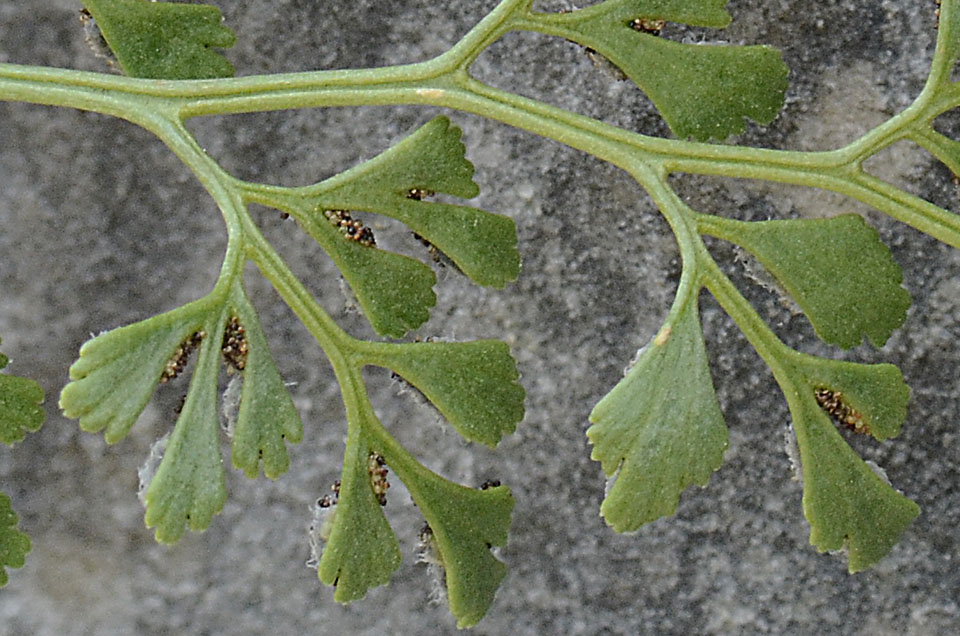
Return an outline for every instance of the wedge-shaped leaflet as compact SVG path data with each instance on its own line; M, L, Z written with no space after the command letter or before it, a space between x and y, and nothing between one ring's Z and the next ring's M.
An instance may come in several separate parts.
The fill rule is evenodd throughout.
M803 379L806 386L806 397L815 396L817 390L830 390L849 412L857 414L857 421L863 424L859 432L871 435L880 441L897 436L906 417L910 391L897 367L890 364L861 364L820 358L788 350L789 360L780 359L788 365L793 380Z
M255 311L242 290L238 289L234 297L234 309L239 322L243 327L248 349L242 375L243 382L237 419L233 432L232 451L232 464L251 478L256 478L260 464L266 477L275 479L289 469L289 458L285 443L297 443L302 439L303 426L286 386L277 370Z
M520 265L515 224L509 217L470 207L419 200L437 193L444 193L463 198L472 198L480 192L472 177L474 168L466 158L460 129L451 125L447 117L436 117L399 143L367 162L304 191L317 210L340 209L376 212L399 220L446 255L470 278L478 284L500 288L519 276Z
M491 547L506 545L514 499L509 489L501 486L481 490L464 487L436 475L411 459L393 464L398 476L402 479L429 526L445 572L449 606L459 628L469 627L477 623L487 611L507 570L507 566L492 554Z
M815 398L816 388L825 387L842 394L842 402L862 414L863 421L875 437L882 439L896 435L905 416L909 391L896 367L888 364L866 365L822 359L793 352L781 359L786 377L777 377L787 397L793 419L802 467L804 513L811 527L810 542L821 551L847 549L849 571L854 572L870 567L887 554L919 512L919 506L896 490L860 458L845 441L824 409Z
M44 421L45 414L42 405L44 397L41 387L31 379L0 373L0 442L11 445L23 440L26 433L38 430ZM24 565L26 554L32 549L29 537L17 528L18 518L11 505L11 501L5 493L0 492L0 588L8 583L7 567L19 568ZM10 359L0 353L0 369L6 368Z
M884 557L919 513L919 506L894 489L878 475L847 445L828 418L816 405L806 402L792 411L802 465L804 513L811 527L810 543L822 551L848 549L848 568L851 573L868 568Z
M98 432L105 429L105 438L108 443L115 443L124 437L145 407L161 377L172 375L171 369L181 369L188 353L204 335L203 325L210 303L204 299L140 322L103 333L88 341L81 347L79 359L70 367L71 382L61 391L60 406L66 417L77 418L82 429L89 432Z
M658 37L633 26L636 20L657 20L723 28L730 19L722 7L727 3L716 0L693 0L688 2L651 0L608 0L588 8L559 15L538 15L544 31L562 36L599 52L619 68L646 93L677 137L704 141L712 138L720 140L745 130L745 117L765 125L773 120L782 107L787 86L787 68L777 50L769 47L679 43Z
M601 515L618 532L632 531L662 516L674 514L680 493L691 484L705 485L713 471L719 469L728 441L728 433L717 401L709 371L695 300L690 300L664 326L654 340L642 350L624 378L596 406L590 414L592 425L586 433L593 446L591 458L600 461L605 474L615 480L601 506Z
M217 409L220 359L220 343L209 337L201 346L196 366L185 402L169 439L161 462L145 493L146 512L145 521L147 527L155 527L156 541L163 543L175 543L183 536L185 524L192 530L201 531L208 527L213 516L221 510L226 500L225 480L219 443L220 426ZM220 328L213 331L221 335L225 317L219 321Z
M216 6L139 0L83 0L83 4L93 16L104 38L126 74L135 77L163 79L195 79L233 76L234 69L224 56L210 47L229 48L236 42L235 32L222 25L221 11Z
M324 584L336 586L335 601L346 603L363 597L370 588L388 583L391 575L399 567L401 556L397 539L383 513L382 508L372 488L368 468L372 448L358 423L351 423L344 458L338 502L332 510L334 516L332 529L318 566L318 577Z
M43 389L33 380L26 378L0 373L0 442L10 445L23 440L27 432L33 432L39 429L44 421L45 415L42 405L44 398ZM5 368L10 361L6 356L0 353L0 369Z
M8 580L7 567L16 568L24 567L25 556L31 549L31 543L29 537L17 528L18 518L12 508L10 498L4 493L0 492L0 587L6 586Z
M742 246L754 255L796 301L813 326L818 336L826 342L847 348L861 344L864 334L876 346L882 345L896 328L903 324L912 298L902 286L902 272L876 231L857 214L846 214L827 219L801 219L755 222L710 219L707 231Z
M391 345L377 345L370 363L389 368L422 392L461 435L468 440L481 442L493 448L504 435L512 433L524 414L524 390L518 381L519 375L507 344L494 340L469 342L427 342Z
M453 125L447 117L439 116L432 119L397 144L370 160L320 184L319 193L327 193L335 186L343 194L361 196L360 190L368 186L384 192L389 191L398 196L407 197L411 188L419 188L435 192L441 192L461 198L473 198L479 194L479 188L473 180L475 168L466 158L461 129Z
M848 568L851 573L868 568L884 557L919 513L919 506L894 489L857 455L842 438L827 416L814 401L806 398L790 405L802 464L804 513L811 527L810 541L820 552L844 549L848 550Z
M302 219L302 226L328 253L351 288L364 314L378 334L398 338L423 324L429 317L429 311L436 303L436 295L432 289L437 280L434 272L422 262L402 255L363 245L344 238L333 227L325 227L318 221L311 219Z

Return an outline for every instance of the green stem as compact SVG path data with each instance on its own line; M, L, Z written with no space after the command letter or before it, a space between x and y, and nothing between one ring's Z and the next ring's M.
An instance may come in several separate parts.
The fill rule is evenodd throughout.
M960 222L954 214L861 173L859 160L905 136L908 125L918 118L923 104L915 105L846 147L829 152L802 152L728 146L655 138L630 132L541 102L496 89L475 80L445 55L420 64L353 71L325 71L232 79L193 81L158 81L116 77L68 70L0 64L0 97L9 99L80 108L122 117L158 134L171 120L201 115L247 112L304 107L411 104L430 104L475 113L574 147L627 170L639 160L661 165L667 171L769 180L836 191L888 212L898 219L953 246L960 246ZM506 25L502 14L485 37L491 37ZM464 49L456 49L462 63Z
M249 244L248 255L286 303L312 334L336 370L348 365L348 359L352 359L350 353L354 339L339 327L329 314L324 310L262 235L251 220L247 218L244 224L244 232Z
M649 193L654 202L661 211L671 228L676 238L682 261L682 272L676 295L676 299L670 315L681 312L686 302L694 298L701 285L698 262L701 257L701 248L705 249L697 232L696 223L697 214L687 206L676 194L667 181L668 174L661 168L658 170L641 163L631 167L628 171Z
M805 186L836 192L860 201L951 246L960 248L960 217L918 197L864 172L858 165L821 170L741 161L732 161L727 158L710 160L691 158L687 159L672 159L667 162L676 172L755 179Z
M781 364L781 358L785 352L791 351L773 332L723 272L705 249L699 261L701 278L704 285L734 322L774 374L775 378L782 388L791 385L786 367Z
M162 120L152 129L197 176L221 210L228 232L228 247L220 279L236 277L242 271L241 254L251 259L306 326L331 361L341 365L344 352L350 350L353 341L320 306L262 235L247 211L245 197L248 193L240 182L227 173L199 145L191 134L179 122Z
M656 138L627 131L593 119L491 87L471 78L464 70L446 63L441 56L430 61L411 65L344 71L323 71L213 80L187 81L163 81L107 76L77 71L0 64L0 98L77 108L121 116L133 105L154 110L175 110L181 119L202 115L245 113L294 108L373 105L426 104L452 108L485 116L589 152L620 146L628 147L633 160L639 156L660 159L669 169L671 159L705 160L764 166L771 165L800 169L823 169L849 160L834 153L812 153L727 146Z
M436 61L445 61L449 59L452 67L465 71L483 51L497 41L506 33L514 29L517 22L528 12L534 0L504 0L489 13L456 44L450 50L438 57Z
M862 172L862 159L906 136L913 125L920 121L941 92L929 84L911 107L842 149L825 152L802 152L715 145L645 136L486 85L470 77L466 70L480 52L513 28L534 28L562 36L562 18L531 20L530 0L504 0L449 51L427 62L374 69L326 71L195 81L144 80L62 69L0 64L0 99L79 108L121 117L156 133L192 168L222 208L231 240L238 235L242 203L224 184L232 181L183 128L182 121L193 116L311 107L411 104L430 104L475 113L577 148L631 172L648 190L653 186L662 200L665 195L659 185L667 174L678 172L758 179L809 186L838 192L883 210L899 220L956 247L960 247L960 217ZM677 232L676 219L670 221Z
M362 376L362 366L351 362L334 363L334 369L344 402L348 425L353 430L362 431L363 436L369 438L376 446L376 450L383 455L400 480L404 482L410 489L415 489L418 482L431 476L431 472L425 467L390 434L376 415L368 396Z

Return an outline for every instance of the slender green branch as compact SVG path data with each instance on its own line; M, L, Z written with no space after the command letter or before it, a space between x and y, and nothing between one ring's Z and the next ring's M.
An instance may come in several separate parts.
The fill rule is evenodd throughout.
M243 204L235 189L231 187L232 177L211 157L201 148L194 137L179 120L162 119L152 130L196 176L217 204L222 214L228 233L228 239L232 242L239 242L242 246L242 232L241 227L242 219L246 213Z
M145 80L67 69L1 63L0 68L0 100L22 102L61 107L68 107L105 114L124 119L153 131L152 124L158 120L173 121L179 102L166 100L163 96L137 94L136 89L164 83L153 80Z
M353 339L344 331L337 324L319 304L262 235L248 216L244 218L244 234L248 244L248 255L275 289L284 301L304 324L317 341L335 369L344 368L349 364L346 359Z
M415 473L421 478L428 474L428 470L417 461L385 428L373 410L363 381L361 366L352 362L345 365L334 367L346 408L348 426L362 426L366 434L374 439L381 447L381 451L390 457L391 465L405 483L415 483L410 474Z
M956 248L960 248L960 216L945 210L921 198L906 192L880 179L868 174L862 173L842 188L835 189L839 193L846 194L888 214L896 219L941 241Z
M352 340L317 303L259 231L246 210L246 198L252 190L243 188L242 183L231 176L200 148L192 134L178 122L167 122L154 131L198 177L220 208L228 231L228 256L224 262L224 271L238 272L243 270L231 255L243 253L255 263L285 301L304 323L330 359L340 361L344 351Z
M66 70L0 64L0 94L3 98L80 108L123 117L154 132L167 141L162 131L174 117L185 118L203 114L249 112L296 107L405 104L432 104L480 114L577 148L626 169L640 160L661 164L667 171L761 179L833 190L877 207L890 205L897 210L896 218L955 246L960 245L960 225L956 217L925 201L860 174L859 160L905 136L904 127L915 119L920 106L914 106L845 148L824 152L802 152L727 146L648 137L485 85L444 61L440 57L425 63L358 71L326 71L222 80L184 81L139 80Z
M664 216L673 231L677 241L683 265L683 274L676 294L678 298L696 295L687 286L699 288L702 283L699 279L699 270L698 263L702 242L697 232L696 223L696 213L692 210L680 199L669 185L667 172L661 168L656 169L642 163L638 162L627 170L647 191Z
M496 7L474 27L456 44L447 52L435 59L439 63L450 61L450 68L466 71L469 67L484 50L496 42L508 32L516 28L516 25L529 10L534 0L504 0Z
M732 319L772 372L779 383L784 386L783 382L788 381L788 374L780 362L779 356L789 350L762 319L719 267L704 247L704 253L699 261L701 278L704 285Z
M489 553L492 545L504 545L513 501L507 488L483 493L437 477L399 443L376 416L361 374L366 364L388 367L421 391L465 438L494 446L524 416L516 365L504 342L482 341L452 345L368 342L351 338L315 300L250 218L249 203L262 203L295 214L303 227L342 267L344 263L381 264L348 281L376 280L378 292L403 291L379 306L412 306L415 311L378 323L376 303L363 308L379 333L399 337L424 321L435 301L435 272L421 262L382 251L362 252L375 244L370 229L341 209L324 211L328 193L340 187L348 210L386 213L420 232L477 283L502 287L519 273L515 225L507 218L469 207L421 201L437 192L464 198L475 197L473 166L464 158L461 131L442 118L421 129L428 149L402 142L381 157L333 179L296 189L246 182L232 176L201 148L184 123L193 117L299 108L418 104L469 112L560 142L624 169L648 192L674 232L684 266L671 311L647 355L593 412L588 433L608 477L617 474L602 513L620 531L673 511L679 492L694 482L704 484L721 462L728 436L711 382L696 304L706 286L767 364L783 389L796 422L804 407L838 438L821 410L828 410L796 371L811 358L786 347L710 256L703 233L736 241L734 225L763 230L773 224L748 224L691 210L669 185L674 172L758 179L844 193L960 249L960 217L863 172L865 159L905 138L929 148L955 171L960 144L933 131L931 120L960 103L960 90L947 76L956 60L952 1L947 1L929 83L910 107L846 146L826 152L800 152L661 139L628 131L476 80L468 73L479 54L513 30L530 30L595 46L650 95L674 131L691 138L723 137L743 129L744 117L769 122L782 106L786 69L779 54L765 47L731 47L718 52L744 56L739 66L676 53L698 49L629 31L637 4L616 0L564 15L532 12L533 0L503 0L446 53L425 62L361 70L298 73L194 81L147 80L52 68L0 64L0 99L83 109L123 118L156 134L198 178L221 210L229 239L219 278L210 296L167 314L97 337L70 372L74 379L61 400L82 417L81 426L104 429L103 416L89 417L102 398L113 399L115 374L98 384L80 384L131 351L130 344L168 340L168 349L155 352L142 382L141 411L158 378L175 377L204 331L225 337L202 343L201 360L171 446L148 494L147 524L158 525L158 537L180 538L184 524L203 530L226 498L216 433L217 371L221 354L233 370L245 371L234 443L234 465L255 476L261 463L271 478L283 472L289 462L284 444L300 440L302 426L242 285L244 263L252 260L323 348L340 386L349 428L338 527L360 537L333 534L318 571L322 581L339 585L336 600L359 598L371 586L386 582L400 559L396 541L378 505L385 504L384 456L407 487L446 553L451 606L460 626L472 625L486 612L506 568ZM872 534L879 525L867 514L850 523L819 527L818 502L805 492L812 543L827 550L851 541L851 572L890 549L882 538L865 558L857 550L863 534ZM860 217L847 224L847 237L873 239L873 268L891 270L872 295L902 309L867 335L884 342L910 304L900 270ZM670 46L670 68L703 72L661 76L655 84L627 71L640 58L632 42ZM704 85L716 93L734 86L744 108L718 108L713 120L690 116L711 93L683 93L677 89ZM686 383L702 385L668 426L635 415L688 399ZM895 397L877 411L905 410L906 390L897 370L880 386ZM619 430L627 424L680 440L643 448L643 436ZM687 24L723 27L730 18L720 6ZM110 434L124 436L140 411L112 419ZM646 488L660 501L635 515L636 491ZM847 483L849 461L821 481L833 487ZM831 253L853 254L864 263L864 240ZM844 418L865 424L854 394ZM449 246L488 252L476 260L462 259ZM881 440L897 433L896 416L873 435ZM630 41L621 49L604 38L613 30ZM711 83L711 74L728 74L740 84ZM901 529L917 514L901 503ZM833 290L834 273L845 268L820 266ZM811 427L798 430L801 449L815 443L805 436ZM656 399L627 394L641 384ZM859 509L864 498L850 498L845 510ZM349 192L384 191L367 200ZM822 531L837 532L820 543L813 537ZM855 474L880 481L864 466ZM858 324L853 325L855 344L863 341ZM665 447L690 451L670 457ZM822 339L814 313L804 308ZM689 465L676 471L665 460ZM383 562L367 577L368 563Z
M215 80L183 81L142 80L68 70L0 64L0 98L85 109L112 114L134 104L141 108L175 110L182 119L200 115L243 113L293 108L374 105L431 104L484 115L591 153L595 146L610 142L630 146L634 156L639 153L664 160L702 159L797 168L821 168L845 163L847 159L830 152L812 153L727 146L650 137L632 132L534 100L496 89L473 79L461 70L437 62L442 58L411 65L344 71L323 71ZM595 139L589 147L576 139L587 133ZM102 97L104 93L118 99Z
M811 187L836 192L851 197L879 210L914 228L927 233L941 241L954 247L960 247L960 216L945 210L934 204L853 167L843 170L830 171L802 170L756 164L746 167L741 163L725 161L673 160L669 163L677 172L756 179Z

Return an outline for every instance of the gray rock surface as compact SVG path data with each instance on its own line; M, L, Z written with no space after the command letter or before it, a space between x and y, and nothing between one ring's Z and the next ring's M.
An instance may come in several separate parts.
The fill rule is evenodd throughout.
M960 253L841 197L798 188L707 178L679 178L681 194L697 209L751 220L866 211L902 266L914 303L907 324L879 351L866 346L844 353L818 345L809 324L745 278L729 246L716 242L715 252L777 332L800 351L899 364L913 390L909 419L895 441L857 446L924 510L889 556L873 570L850 577L843 559L810 548L799 488L782 447L790 415L770 374L714 300L704 293L701 305L712 370L732 437L724 465L705 488L685 492L677 514L624 537L611 532L597 515L605 481L584 437L589 410L617 380L636 350L655 334L670 304L680 267L672 235L645 194L621 171L579 152L474 116L451 113L464 135L483 192L475 205L510 214L517 223L525 265L519 281L502 291L479 290L451 272L442 273L437 308L419 336L503 337L517 356L528 395L526 420L494 451L465 444L382 377L371 374L372 397L387 427L431 468L466 484L494 477L510 485L517 499L509 545L501 552L511 571L476 634L946 634L960 626L960 437L956 426L960 403ZM118 119L71 110L0 102L0 338L16 373L36 377L48 394L46 426L13 450L0 449L0 488L9 493L35 543L27 564L0 594L0 632L11 635L112 634L445 634L457 631L445 607L428 604L430 581L414 557L419 515L403 495L392 496L387 511L406 557L391 584L344 608L306 567L308 506L339 474L345 418L331 370L310 336L253 270L248 277L276 358L305 421L305 440L293 449L291 471L276 481L250 480L228 468L229 502L208 530L170 547L155 545L136 496L137 470L154 440L170 428L184 384L160 390L128 438L111 447L58 414L55 400L79 347L91 334L164 311L208 292L218 270L226 237L215 206L192 175L150 134ZM794 150L838 147L908 105L923 85L935 38L934 2L731 0L735 23L716 38L778 46L792 72L786 109L770 127L750 126L738 143ZM495 0L294 1L238 0L219 4L241 38L229 56L241 74L394 64L438 55L496 4ZM284 184L308 184L371 156L430 118L432 108L395 107L293 111L190 121L203 146L239 177ZM474 70L487 81L631 129L664 135L665 129L641 93L603 72L572 43L514 33L482 56ZM100 70L77 23L78 2L53 0L0 5L0 61ZM371 334L359 316L346 312L337 273L314 243L268 210L258 209L260 225L337 320L354 334ZM871 165L877 173L951 210L960 206L949 172L922 152L899 146ZM956 133L960 120L948 114L942 129Z

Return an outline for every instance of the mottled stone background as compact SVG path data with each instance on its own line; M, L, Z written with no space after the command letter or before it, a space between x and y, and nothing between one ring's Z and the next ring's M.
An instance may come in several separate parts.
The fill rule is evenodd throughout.
M371 374L372 397L387 427L427 465L464 484L497 477L512 487L517 500L509 544L502 553L511 570L476 634L945 634L960 625L958 547L960 520L960 381L960 253L846 199L805 189L712 178L678 178L680 193L697 209L749 220L864 211L891 247L915 302L906 324L882 349L831 350L817 343L807 322L748 280L729 246L716 242L714 252L780 335L802 351L899 364L914 392L902 436L883 444L857 443L924 512L888 557L873 570L850 577L843 559L815 553L783 446L789 415L772 377L726 315L706 293L700 301L712 371L732 436L725 463L706 488L685 492L677 514L624 537L614 534L597 515L605 482L584 438L588 413L664 319L679 273L675 241L645 194L621 171L568 148L475 116L451 113L464 135L483 193L474 203L516 219L525 262L520 280L503 291L480 290L450 271L441 273L440 302L419 336L502 337L514 348L528 393L526 420L494 451L463 443L383 377ZM338 475L345 429L342 405L328 365L301 325L253 270L247 276L280 366L306 424L305 440L293 450L291 471L275 482L250 480L228 468L229 502L206 533L189 535L175 547L158 546L143 525L136 473L152 442L171 427L184 383L160 390L128 438L111 448L58 414L55 400L79 347L90 333L136 321L206 294L216 277L226 238L216 207L190 173L153 136L121 120L72 110L2 103L0 117L0 335L17 373L36 377L48 393L46 426L15 449L0 449L0 487L10 494L36 547L0 595L0 632L11 635L112 634L443 634L457 631L445 607L428 604L429 578L413 557L420 518L397 483L387 510L406 557L391 584L344 608L306 567L308 506ZM792 72L786 109L769 127L750 126L737 143L789 149L827 149L843 144L907 106L923 85L935 38L934 0L731 0L732 27L706 37L778 46ZM497 3L493 0L237 0L219 3L240 41L228 54L240 74L382 65L426 59L442 52ZM308 184L371 156L427 121L435 109L396 107L282 112L191 121L203 146L236 175L272 183ZM488 82L634 130L668 134L640 92L595 65L573 44L530 34L513 34L482 55L474 70ZM85 43L77 18L79 1L49 0L0 4L0 61L101 70ZM346 313L337 273L314 243L269 210L254 210L263 228L339 322L356 334L370 334L358 315ZM960 206L949 172L922 152L900 145L870 164L877 173L947 208ZM389 226L377 234L387 245L408 240ZM942 129L956 133L960 120L947 115ZM705 37L671 27L666 37Z

